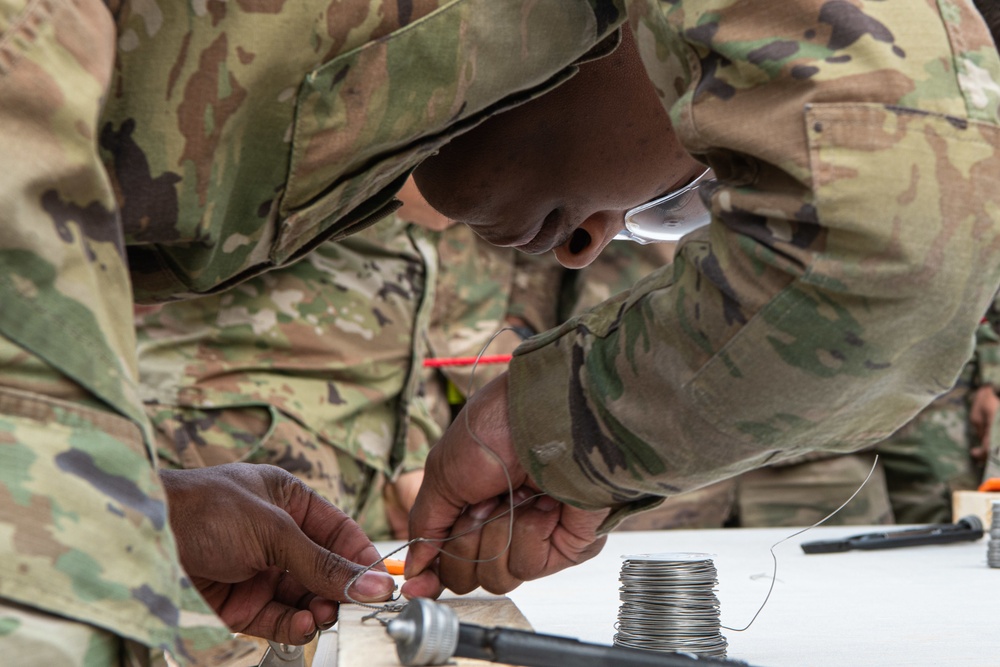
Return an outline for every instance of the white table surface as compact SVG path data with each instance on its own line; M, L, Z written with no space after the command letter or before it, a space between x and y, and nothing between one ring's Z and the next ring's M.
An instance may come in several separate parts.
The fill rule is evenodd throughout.
M755 667L812 666L1000 666L1000 570L986 566L986 539L971 543L806 556L798 545L805 541L836 538L880 529L856 526L814 529L777 547L777 580L771 598L752 626L744 632L722 631L729 643L729 658L744 660ZM538 632L574 637L589 642L611 644L619 605L618 592L621 555L664 552L695 552L711 554L719 573L719 596L723 626L745 627L764 599L771 579L773 562L768 548L796 530L782 528L612 533L602 553L586 563L546 578L526 583L509 595Z
M986 567L986 539L979 542L836 554L804 555L800 542L853 535L877 528L854 527L816 528L777 547L777 579L771 598L752 626L744 632L723 631L729 643L729 656L763 667L801 666L910 665L1000 665L1000 570ZM719 572L719 598L724 626L744 627L765 598L774 565L768 547L795 531L784 528L613 533L602 553L590 562L541 580L526 583L510 595L538 632L567 635L599 643L611 643L617 614L621 556L626 554L686 551L710 553Z

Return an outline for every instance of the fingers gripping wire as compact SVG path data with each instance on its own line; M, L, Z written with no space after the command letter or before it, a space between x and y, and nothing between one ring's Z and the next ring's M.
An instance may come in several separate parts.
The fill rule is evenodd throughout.
M482 563L494 561L508 551L513 541L513 513L518 508L545 494L536 493L515 504L513 482L508 467L497 453L487 446L473 430L469 418L469 410L467 406L462 412L464 426L472 440L500 465L507 484L507 498L509 506L506 510L458 534L445 538L415 538L384 555L378 560L356 573L346 584L344 590L344 598L359 606L376 611L364 618L373 618L384 623L384 619L378 618L377 614L384 612L394 613L401 611L405 603L398 602L400 598L398 594L387 603L380 605L360 602L351 597L349 590L360 577L394 555L414 544L421 543L447 543L479 530L496 520L509 516L506 544L496 555L487 558L471 559L451 554L441 546L435 546L439 553L465 562ZM467 395L471 397L475 381L475 372L480 360L497 337L506 330L515 330L511 327L504 327L494 333L477 356L471 370Z
M516 509L545 494L537 493L515 504L513 483L509 470L499 455L486 445L472 429L469 419L469 408L463 409L463 423L472 440L500 465L506 479L508 506L506 510L458 534L445 538L414 538L358 572L345 586L344 597L355 604L375 611L364 619L374 618L384 625L387 621L378 617L379 613L386 612L395 613L401 611L406 603L399 603L398 595L386 604L377 605L356 601L349 595L349 589L361 576L387 559L414 544L421 543L446 543L472 533L505 516L510 516L507 539L503 548L495 555L489 558L471 559L451 554L441 546L435 546L439 553L465 562L478 563L490 562L499 558L510 549L513 539L513 514ZM721 625L722 629L738 632L748 630L766 606L772 594L777 578L778 564L775 549L783 543L821 525L842 510L861 492L876 470L879 458L876 454L870 471L859 487L836 509L818 521L787 536L772 545L769 550L773 563L771 582L763 601L748 623L740 628ZM494 334L477 356L471 371L467 396L471 396L477 367L480 360L497 336L512 327L505 327Z

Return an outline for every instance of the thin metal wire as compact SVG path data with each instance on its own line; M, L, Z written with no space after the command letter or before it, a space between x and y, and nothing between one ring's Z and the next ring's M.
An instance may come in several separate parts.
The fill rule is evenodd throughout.
M383 556L354 575L345 586L344 595L348 602L370 609L389 612L398 612L402 610L403 604L392 604L400 599L398 595L387 603L379 605L357 601L350 596L349 590L360 577L389 558L412 545L418 543L431 543L440 542L444 543L455 540L482 528L488 524L510 514L514 510L544 494L539 493L533 495L510 507L503 512L480 523L459 534L444 538L414 538ZM465 562L479 563L490 562L500 557L510 546L512 537L509 533L508 541L504 548L496 555L489 558L477 559L471 559L451 554L440 547L436 547L439 552Z
M714 590L718 583L716 569L710 557L704 554L659 554L661 555L627 557L622 566L619 593L621 603L613 641L616 645L655 651L691 653L707 657L725 657L728 645L720 630L720 606Z
M873 464L866 478L850 497L832 512L820 520L785 537L772 545L769 550L773 563L772 578L766 596L757 611L746 625L742 628L734 628L726 626L720 626L724 629L737 632L745 631L752 625L767 603L773 591L777 577L778 562L774 550L777 546L822 524L838 513L858 495L870 479L877 467L879 456L875 454Z
M499 465L505 476L508 491L507 496L509 506L505 511L478 524L461 533L445 538L414 538L383 556L354 575L346 584L343 593L345 599L349 602L377 612L366 617L375 619L382 622L376 615L381 612L398 613L406 604L399 603L400 595L391 598L389 602L379 605L357 601L350 595L349 590L360 577L387 559L414 544L421 543L446 543L472 533L505 516L509 516L507 541L502 549L495 555L489 558L471 559L452 554L440 546L435 546L439 553L458 560L473 563L484 563L496 560L508 551L513 541L513 514L515 509L545 494L536 493L515 504L513 484L508 468L500 456L485 444L472 429L469 420L469 410L467 406L463 411L465 428L475 443L492 457ZM513 327L504 327L493 334L476 357L476 361L472 366L467 394L470 398L474 389L475 372L479 362L497 336L508 330L514 331Z

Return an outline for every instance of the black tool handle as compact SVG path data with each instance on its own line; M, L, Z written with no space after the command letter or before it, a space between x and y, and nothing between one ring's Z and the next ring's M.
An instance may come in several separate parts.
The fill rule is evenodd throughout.
M982 538L984 533L981 520L976 515L970 515L953 524L934 524L918 528L890 531L883 531L858 535L838 540L824 540L801 543L801 547L806 554L842 552L852 550L873 550L935 544L943 544L964 541L974 541Z
M624 647L584 643L575 639L504 628L487 628L461 622L455 656L529 667L699 667L744 665L746 663L710 658L699 658L688 654L668 653Z

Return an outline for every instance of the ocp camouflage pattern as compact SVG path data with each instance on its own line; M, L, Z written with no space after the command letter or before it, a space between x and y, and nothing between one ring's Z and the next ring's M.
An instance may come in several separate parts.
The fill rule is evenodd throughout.
M720 183L702 193L714 223L684 238L673 266L646 278L628 292L523 345L511 364L511 427L520 459L545 490L579 507L615 507L605 526L610 527L624 514L656 503L661 498L815 449L856 450L882 440L953 384L972 351L975 328L998 286L1000 141L997 125L1000 69L995 43L970 1L896 2L809 0L775 4L712 0L704 2L631 3L628 14L641 54L685 147L716 170Z
M393 208L392 195L414 166L457 132L564 81L574 62L629 17L650 73L687 147L710 163L726 184L710 195L715 224L686 243L674 268L530 345L511 369L512 425L522 458L547 491L577 504L631 506L835 440L851 448L879 439L952 384L971 347L972 333L996 288L997 58L991 39L967 2L799 0L778 5L717 1L464 0L451 3L196 1L190 3L0 0L0 160L5 168L0 197L0 280L3 410L0 596L103 627L194 662L190 647L210 645L227 634L182 577L153 467L153 437L138 392L131 289L149 302L214 292L298 258L320 242L359 230Z
M276 464L294 474L361 524L372 539L390 539L381 496L383 483L401 471L422 468L427 449L440 436L440 428L426 417L419 390L422 349L414 344L416 333L427 329L431 307L425 266L438 262L434 246L405 221L395 216L340 242L326 242L299 262L251 279L222 294L168 303L158 310L137 318L141 391L158 437L158 453L168 466L188 468L239 461Z
M860 525L892 523L894 519L882 467L865 483L872 466L872 454L864 452L840 454L812 450L781 463L751 471L690 491L668 497L662 505L628 517L616 530L645 530L740 527L797 526L811 525L836 510L861 487L851 502L826 521L825 525ZM659 243L644 245L617 241L608 246L589 267L571 272L570 288L564 290L560 311L576 315L623 291L672 260L676 243ZM968 441L962 443L968 450Z
M994 392L1000 391L1000 293L998 293L987 312L977 333L977 382L980 386L988 385L993 387ZM981 480L1000 478L1000 412L995 416L991 427L986 460Z
M973 461L970 450L974 435L969 420L969 407L973 370L971 366L962 373L955 388L937 398L913 419L876 447L885 476L895 522L909 524L948 523L952 521L952 493L961 490L975 490L979 485L982 468Z
M600 2L462 0L457 2L357 0L287 3L282 0L195 1L0 0L0 223L0 304L0 390L0 471L0 597L111 630L118 635L169 650L182 663L198 661L193 649L209 647L229 636L181 573L154 466L154 438L140 396L132 312L132 289L145 301L164 301L223 290L265 270L294 261L324 241L361 229L396 208L391 196L419 161L457 133L506 108L549 90L574 72L572 64L625 19L620 4Z

